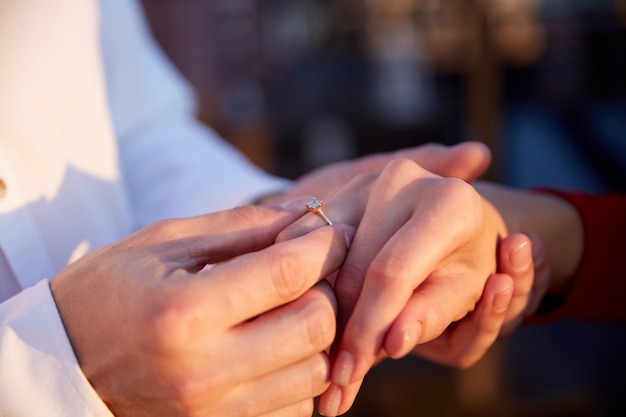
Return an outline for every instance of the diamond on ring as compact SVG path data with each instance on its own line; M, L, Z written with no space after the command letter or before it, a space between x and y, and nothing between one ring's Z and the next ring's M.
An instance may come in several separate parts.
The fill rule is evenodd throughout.
M332 225L333 223L328 216L324 213L323 208L323 202L317 198L313 198L313 199L309 201L306 205L307 209L312 212L313 212L321 217L328 225Z

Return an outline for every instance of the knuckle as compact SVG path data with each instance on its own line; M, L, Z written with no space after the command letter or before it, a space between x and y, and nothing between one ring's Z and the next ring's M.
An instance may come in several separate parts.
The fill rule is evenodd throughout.
M220 366L218 361L216 366L198 368L194 365L185 365L180 363L175 367L170 367L166 370L161 372L155 379L163 397L185 416L192 416L197 415L198 411L206 405L207 393L215 398L221 398L221 404L216 404L219 408L227 406L231 401L228 394L233 388L233 382L224 366Z
M380 176L380 186L386 188L394 188L407 183L417 178L421 172L419 167L415 162L405 158L400 158L389 161L383 170Z
M335 292L339 306L342 308L348 308L355 305L359 297L365 274L365 271L358 265L345 263L341 268L341 270L335 285Z
M306 326L306 332L305 336L312 349L316 351L327 348L333 342L336 331L336 319L333 307L330 303L321 299L312 299L305 313L307 315Z
M368 272L368 275L382 284L386 286L392 286L394 287L406 285L411 275L410 260L407 259L394 253L388 253L383 256L379 256L374 259L370 265Z
M235 218L228 221L234 221L238 224L240 224L244 227L249 226L254 226L258 225L258 220L262 218L267 215L268 209L262 206L258 205L248 205L244 206L240 206L233 208L228 211L228 215Z
M306 280L304 276L306 272L302 262L295 254L288 251L281 251L272 255L271 264L271 270L272 284L277 294L284 299L292 299L302 293L306 286Z
M149 225L144 228L144 232L149 235L154 237L159 240L165 241L174 240L178 238L180 234L180 230L179 221L172 219L164 219L155 222Z
M384 175L390 174L395 175L399 175L404 176L408 174L412 174L418 171L418 165L413 161L407 158L402 157L391 160L386 166L383 171Z
M184 329L190 328L187 324L189 320L189 304L180 299L181 297L169 291L167 295L163 295L149 306L146 313L147 332L149 341L148 346L151 346L154 350L171 353L175 352L186 344Z
M462 370L467 369L471 367L476 364L478 360L478 356L476 355L460 355L452 361L451 365L456 368Z
M170 378L167 382L172 401L178 409L182 411L184 415L194 415L195 403L197 400L198 394L183 377L179 377L175 378Z
M445 191L453 195L459 195L459 198L464 198L478 196L478 194L475 190L473 186L467 182L459 178L449 177L444 178L439 178Z
M143 356L154 365L152 369L154 379L165 398L185 415L195 415L199 406L199 402L207 392L216 393L232 383L232 378L227 367L216 365L220 363L212 359L206 361L201 365L196 361L189 361L188 355L198 336L198 323L195 305L190 300L185 293L168 289L159 292L145 295L151 299L143 313L144 325L140 348ZM209 349L206 356L213 357L216 351ZM167 363L175 366L162 366Z
M480 196L472 185L459 178L436 178L436 184L441 195L449 196L454 202L463 203L464 207L468 204L477 204L481 201Z
M439 180L439 192L446 202L446 206L450 214L446 217L449 224L449 230L453 235L466 236L474 234L483 229L484 221L484 211L483 200L473 186L460 179L454 178L447 178Z
M444 184L444 191L451 195L456 196L457 201L462 202L465 208L464 211L470 213L474 213L480 210L482 213L482 199L474 187L468 183L458 178L446 178Z
M425 316L422 323L424 336L428 341L432 340L441 335L451 322L448 314L444 308L438 304L434 304L424 311Z
M194 374L195 370L191 367L187 366L180 366L175 368L161 369L157 375L153 375L154 380L158 389L158 395L168 403L173 408L177 409L183 416L191 416L196 414L202 400L206 395L207 392L216 393L224 387L218 383L205 382L212 377L203 373L201 379L201 384Z

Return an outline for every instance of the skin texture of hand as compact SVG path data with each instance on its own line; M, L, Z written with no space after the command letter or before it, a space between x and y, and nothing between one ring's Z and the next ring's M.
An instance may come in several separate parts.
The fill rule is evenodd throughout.
M70 265L51 281L51 288L69 337L83 371L97 392L117 417L170 416L311 416L314 399L328 387L330 370L326 351L334 339L336 328L336 306L332 289L322 279L339 268L344 259L352 230L346 225L322 227L291 241L273 245L278 233L305 213L304 201L299 200L277 208L245 207L199 217L158 222L117 243L93 252Z
M487 281L483 293L474 310L461 320L450 325L441 336L425 344L418 344L412 352L417 355L445 365L466 368L474 364L481 358L499 337L508 335L521 323L524 317L535 312L547 288L549 275L549 271L546 267L542 244L536 236L532 238L518 233L508 236L500 242L498 249L498 273L491 275Z
M264 204L274 204L300 196L311 195L324 199L359 175L369 173L380 173L387 163L396 159L409 159L419 164L424 168L440 176L447 177L460 178L470 182L481 176L489 166L491 159L490 151L484 144L477 142L466 142L450 147L438 144L428 144L391 153L380 153L353 160L336 163L325 166L311 172L298 179L288 191L261 199Z
M564 296L568 291L571 284L570 280L578 266L582 257L584 236L582 222L575 208L566 201L555 196L535 191L511 189L497 184L482 182L477 182L475 186L478 192L492 204L502 215L506 221L507 227L511 233L524 233L533 238L533 243L539 243L544 255L541 260L545 265L538 271L549 270L548 289L544 292L558 296ZM539 285L545 285L544 278L540 278Z
M485 287L483 295L477 305L476 310L460 321L453 324L438 338L430 342L416 346L413 353L445 365L465 368L473 364L482 357L497 338L511 334L522 322L524 318L536 313L543 298L550 288L551 266L547 259L546 249L542 240L537 233L523 234L518 232L510 234L500 242L498 250L498 273L490 277ZM531 220L518 220L534 212L530 209L530 203L506 204L511 201L511 194L515 193L517 199L526 198L532 201L543 196L534 196L525 191L515 191L493 184L481 183L478 188L502 210L507 210L503 215L508 224L509 232L513 227L520 231L520 225L524 223L533 224ZM557 214L556 208L565 203L551 202L548 206L543 203L535 202L536 207L549 207ZM560 210L556 216L560 219L569 219L568 210L564 209L563 215ZM576 233L575 225L571 230ZM507 297L510 301L506 306Z
M469 184L457 179L443 178L433 174L411 161L404 159L389 162L380 175L361 175L327 199L325 211L332 220L358 226L352 246L334 284L339 306L339 326L338 341L333 348L334 360L331 388L321 396L319 404L320 412L329 416L342 414L351 406L362 379L382 351L393 357L400 357L412 351L416 345L433 340L441 335L451 323L458 321L474 310L483 293L487 279L496 269L496 249L499 239L507 234L503 219ZM279 235L279 240L290 239L319 226L321 220L310 214ZM492 284L496 293L509 284L496 278Z

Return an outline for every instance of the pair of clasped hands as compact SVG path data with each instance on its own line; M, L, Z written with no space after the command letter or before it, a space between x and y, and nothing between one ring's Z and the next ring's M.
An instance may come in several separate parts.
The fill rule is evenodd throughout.
M60 272L51 282L52 292L83 372L115 416L311 416L316 396L320 413L331 417L348 411L366 373L381 356L399 357L412 353L452 366L467 367L479 359L500 334L517 325L525 313L535 308L531 244L524 235L508 235L503 218L467 182L479 177L489 164L489 152L476 142L449 147L430 145L333 165L310 173L277 199L288 202L243 207L198 217L157 222L119 242L89 254ZM324 200L324 212L334 221L332 227L305 206L314 195Z

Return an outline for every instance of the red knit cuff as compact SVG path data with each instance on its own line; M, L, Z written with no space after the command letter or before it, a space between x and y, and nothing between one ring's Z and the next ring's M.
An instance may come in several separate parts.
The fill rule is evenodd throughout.
M572 318L586 321L626 323L626 303L623 298L626 293L626 266L624 262L626 258L626 193L608 193L595 196L589 194L542 189L537 191L549 193L564 199L571 203L578 211L583 223L584 237L583 255L577 270L572 278L573 285L568 294L560 303L547 299L545 305L550 311L545 308L526 322L541 323L563 318Z

